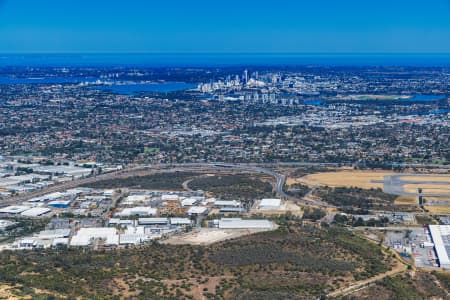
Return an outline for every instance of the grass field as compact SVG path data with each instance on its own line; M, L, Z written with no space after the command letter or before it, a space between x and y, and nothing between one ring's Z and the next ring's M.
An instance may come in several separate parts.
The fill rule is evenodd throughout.
M425 209L432 213L437 214L446 214L444 215L450 214L450 206L424 206Z
M375 188L383 188L383 183L375 183L370 181L375 180L383 180L385 175L390 175L394 174L393 172L379 171L357 171L351 170L353 171L327 172L319 173L308 175L304 177L298 178L288 178L287 184L299 183L303 183L309 185L325 185L335 187L357 187L366 189Z
M376 188L383 188L383 183L375 183L371 181L383 180L385 176L395 174L394 172L384 171L367 171L345 170L347 171L331 172L324 172L312 174L298 178L288 178L286 184L291 185L297 183L305 184L310 186L325 185L333 187L357 187L365 189ZM424 193L437 194L450 194L450 175L416 176L407 176L405 175L400 178L406 182L410 181L424 181L423 184L408 183L403 186L405 192L413 193L417 193L417 189L421 187ZM399 204L410 204L415 201L415 199L400 197L395 202ZM442 182L442 184L427 184L426 182Z
M418 188L422 188L422 192L426 194L450 194L450 184L441 184L443 185L437 184L404 184L403 188L405 192L413 193L417 193L418 189Z
M419 203L417 197L411 196L400 196L395 199L394 204L399 205L411 205Z

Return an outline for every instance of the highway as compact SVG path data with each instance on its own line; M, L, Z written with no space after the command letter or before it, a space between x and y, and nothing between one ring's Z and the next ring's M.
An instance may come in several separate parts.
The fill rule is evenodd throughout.
M209 163L186 163L166 164L144 165L132 167L118 171L97 175L90 177L78 179L63 183L54 185L44 189L9 198L3 199L0 204L2 206L13 205L32 198L55 192L67 190L84 184L91 183L103 180L133 176L141 176L164 172L163 173L193 171L201 172L210 171L231 171L236 172L264 174L273 177L276 181L274 189L278 196L282 198L291 200L299 204L307 205L311 205L323 207L333 207L323 202L313 200L295 197L287 194L283 189L286 180L285 176L267 168L268 165L275 166L272 164L237 164L214 162ZM316 164L308 163L308 165L324 165L319 163Z
M164 172L176 172L191 171L204 172L209 170L214 171L228 171L265 174L274 178L276 182L274 186L275 191L279 197L291 200L299 204L323 207L335 207L326 203L320 201L309 199L305 199L308 197L298 198L287 194L283 189L286 179L284 175L272 170L281 166L285 167L290 166L331 166L352 165L349 163L322 163L300 162L261 163L229 163L217 162L203 163L199 162L197 163L173 163L146 165L133 166L119 171L107 173L79 179L51 186L44 189L1 200L0 206L12 205L36 197L50 193L70 189L85 184L103 180L133 176L140 176ZM387 191L396 194L403 194L395 186L395 184L387 185ZM420 164L392 164L407 167L418 166ZM439 167L444 167L441 165L429 164L420 166ZM393 179L398 179L394 175Z

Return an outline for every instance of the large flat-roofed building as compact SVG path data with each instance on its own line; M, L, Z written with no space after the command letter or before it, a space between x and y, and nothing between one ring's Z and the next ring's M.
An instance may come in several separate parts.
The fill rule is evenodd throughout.
M9 214L14 215L19 214L25 211L30 209L30 207L28 206L14 205L12 206L8 206L0 209L0 214Z
M173 225L191 225L192 223L192 221L188 218L178 218L174 217L176 218L170 218L170 224Z
M133 205L134 203L143 202L144 202L150 199L151 198L147 195L129 195L123 202L124 205Z
M51 213L51 209L43 207L33 207L21 213L21 216L30 217L39 217L49 213L50 211Z
M139 225L156 226L167 226L169 223L169 219L167 218L161 217L163 218L158 218L154 217L156 218L139 218L138 221Z
M119 245L119 236L115 228L107 227L93 227L91 228L81 228L71 240L70 243L71 246L89 246L92 242L92 241L96 239L100 239L104 240L104 245L107 246Z
M271 199L267 198L261 200L259 205L258 208L262 210L279 210L281 206L281 199Z
M120 245L137 245L146 241L150 239L150 237L149 236L145 234L133 233L127 233L123 234L120 234L119 237L119 241Z
M223 218L219 220L218 221L218 228L223 229L272 229L274 228L274 224L270 221L265 219L252 219L230 218Z
M67 228L68 229L62 229L46 230L42 231L37 235L39 239L50 239L63 238L67 238L69 237L71 233L71 229Z
M179 195L173 194L165 194L161 196L161 200L166 201L175 201L179 200Z
M185 206L191 206L195 205L198 201L198 199L194 198L186 198L181 201L181 205L184 207Z
M71 202L71 200L53 200L55 201L51 201L46 205L56 208L68 208L70 206Z
M0 231L3 231L13 227L18 224L20 223L16 222L15 222L7 220L0 220Z
M208 210L207 207L199 206L192 206L188 209L187 214L190 215L198 215L205 214L207 211Z
M219 211L220 213L225 214L230 213L234 213L239 214L245 212L245 209L240 207L221 207Z
M439 261L440 268L450 269L450 256L449 258L450 250L450 225L429 225L429 228L434 245Z
M241 206L241 202L234 200L216 200L214 203L214 207L221 208L227 207L234 208Z
M145 207L137 206L139 207L125 208L120 212L115 214L117 216L131 216L135 215L142 216L149 216L156 215L157 213L157 209L155 208L149 207Z
M123 220L119 218L110 218L108 222L108 225L111 226L118 226L123 227L134 226L135 222L134 220L126 220L128 219Z

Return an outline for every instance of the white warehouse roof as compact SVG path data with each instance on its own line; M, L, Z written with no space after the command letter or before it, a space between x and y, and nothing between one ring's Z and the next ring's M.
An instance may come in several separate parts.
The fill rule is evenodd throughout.
M163 224L167 224L169 223L169 219L164 217L159 218L155 217L151 218L140 218L139 217L138 222L141 226L143 224L148 225Z
M190 219L188 218L178 218L174 217L176 218L170 218L170 224L173 225L190 225L192 223Z
M91 244L92 239L105 239L105 245L119 245L119 236L115 228L107 227L93 227L91 228L82 228L77 232L75 236L72 237L70 244L72 246L87 246Z
M259 208L264 209L275 209L280 207L281 205L281 199L276 199L264 198L266 199L262 199L259 205Z
M218 227L221 229L272 229L274 228L274 224L270 221L265 219L250 219L230 218L223 218L218 221Z
M33 217L38 217L48 213L52 211L50 210L52 209L40 207L36 207L32 208L22 212L21 214L22 216Z
M165 194L161 196L161 199L164 201L174 201L179 200L179 196L175 194Z
M148 207L135 207L131 208L125 208L120 212L115 214L115 215L120 216L127 216L138 215L142 216L155 215L157 214L157 210L156 208Z
M126 233L124 234L120 234L119 239L119 243L122 244L132 244L136 245L141 243L142 242L149 240L149 236L145 234L135 233Z
M443 268L450 269L450 256L449 258L450 250L450 225L429 225L430 232L432 237L436 252L439 259L440 266Z
M197 203L198 201L198 199L194 198L185 198L187 199L183 199L181 203L183 207L184 206L191 206Z
M11 214L18 214L27 210L31 208L28 206L22 206L14 205L12 206L8 206L0 209L0 213Z
M191 206L187 212L189 214L202 214L206 212L207 211L207 207L197 206Z
M150 198L146 195L129 195L126 199L126 201L131 203L136 202L145 201L149 199Z
M237 207L241 205L241 202L234 200L215 200L214 203L215 206L226 206Z
M71 229L67 228L68 229L62 229L46 230L42 231L38 234L38 238L41 239L48 239L65 238L69 237L71 232Z
M118 218L110 218L108 224L111 225L130 225L130 226L134 225L134 220L122 220Z

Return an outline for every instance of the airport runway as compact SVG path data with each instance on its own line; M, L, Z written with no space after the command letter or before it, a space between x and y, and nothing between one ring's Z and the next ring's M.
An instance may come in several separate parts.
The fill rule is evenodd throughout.
M384 184L384 192L396 195L403 196L418 196L418 193L413 193L404 191L403 186L407 184L416 184L421 185L419 184L436 185L448 185L450 190L450 182L440 181L407 180L401 179L407 177L436 177L436 175L412 174L397 174L393 175L388 175L384 177L384 181L372 181ZM438 194L422 193L422 196L447 197L450 197L450 192L445 194Z

